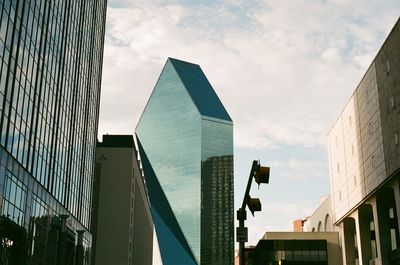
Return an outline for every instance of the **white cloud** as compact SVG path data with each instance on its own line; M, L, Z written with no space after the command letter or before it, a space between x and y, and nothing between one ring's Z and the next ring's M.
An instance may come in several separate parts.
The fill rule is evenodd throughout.
M284 161L277 160L270 162L270 166L274 168L275 171L279 171L281 175L288 178L288 179L300 181L320 179L326 179L329 173L327 169L326 161L320 160L303 160L295 158L288 159L290 160Z
M108 10L102 88L99 134L110 133L133 133L140 116L167 58L173 57L200 64L234 121L235 146L262 149L284 146L326 146L326 133L365 72L400 14L400 0L299 0L295 1L267 0L221 0L212 5L206 5L196 0L194 5L184 4L179 0L169 1L161 0L111 1ZM294 202L277 202L284 197L303 195L299 193L295 195L284 194L280 197L267 199L261 196L265 210L247 221L252 242L260 238L265 231L291 230L291 220L302 217L313 212L312 202L295 198ZM285 177L306 184L328 176L325 162L294 156L286 160L274 161L272 166ZM299 184L298 190L307 189ZM277 191L281 187L273 186Z
M174 2L140 1L123 8L108 7L107 34L105 48L100 128L99 133L133 133L136 124L167 57L175 57L200 64L235 122L235 145L259 148L272 147L283 144L325 145L325 135L330 125L353 90L397 18L399 4L388 0L386 6L380 1L353 1L349 3L342 1L283 1L273 0L261 5L259 10L249 7L240 13L229 0L213 6L196 5L196 8Z
M307 201L300 201L300 200L296 203L267 203L263 204L263 208L262 212L256 212L254 218L248 210L247 213L247 219L245 224L248 228L249 236L249 245L256 245L258 241L262 238L265 232L278 231L293 231L293 221L304 217L309 215L313 213L314 209L309 206L313 204Z

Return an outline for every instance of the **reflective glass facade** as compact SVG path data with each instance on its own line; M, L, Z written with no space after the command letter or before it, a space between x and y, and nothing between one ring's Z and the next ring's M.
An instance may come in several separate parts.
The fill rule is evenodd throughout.
M0 145L0 212L6 223L10 221L26 230L26 247L29 251L20 250L23 255L27 254L27 264L46 264L45 259L40 253L40 245L45 249L47 242L44 238L35 237L37 224L48 229L49 216L64 214L68 214L67 226L73 230L88 230L90 222L93 165L97 131L106 7L106 0L0 0ZM91 234L86 232L83 240L86 247L91 247ZM35 244L35 239L42 243Z
M161 254L164 265L171 264L233 264L233 124L228 114L199 66L169 58L161 74L139 122L136 131L142 162Z

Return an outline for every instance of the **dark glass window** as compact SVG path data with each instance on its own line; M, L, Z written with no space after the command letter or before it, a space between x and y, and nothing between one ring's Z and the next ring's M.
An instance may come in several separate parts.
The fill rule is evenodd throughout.
M24 223L24 217L26 202L27 188L24 184L8 171L6 171L5 185L4 187L3 210L3 215L6 216L13 221L22 226Z

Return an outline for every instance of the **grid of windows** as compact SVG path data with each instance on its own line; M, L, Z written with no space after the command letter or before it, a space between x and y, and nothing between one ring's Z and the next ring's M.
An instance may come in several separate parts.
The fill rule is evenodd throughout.
M32 204L30 222L29 237L31 241L29 245L30 245L29 254L30 260L30 264L33 265L45 264L45 260L46 256L45 254L47 243L47 230L49 219L49 208L38 196L33 196L33 200Z
M6 216L18 224L22 226L24 222L24 215L26 204L27 187L24 184L8 171L6 171L6 176L4 189L3 210L3 215Z
M227 156L212 157L202 162L202 217L201 221L202 227L201 246L202 250L201 259L202 263L207 264L233 264L233 245L234 239L233 230L234 222L232 213L234 204L233 197L233 155L225 155Z
M94 154L96 142L104 33L105 27L106 1L90 0L0 0L0 7L0 128L0 145L21 165L61 204L81 223L88 229L90 222L90 210Z

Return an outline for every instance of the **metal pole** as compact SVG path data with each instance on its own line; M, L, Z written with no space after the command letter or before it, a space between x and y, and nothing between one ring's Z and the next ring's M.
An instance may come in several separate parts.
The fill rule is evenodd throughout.
M76 248L76 265L83 265L84 263L84 254L83 239L83 235L85 231L83 230L77 230L78 238L78 242Z
M246 204L248 199L252 181L255 169L258 165L258 161L254 160L252 164L252 167L250 172L248 181L244 197L243 199L242 206L237 212L237 219L239 222L239 228L245 228L244 223L246 219ZM239 265L244 265L245 263L245 255L244 251L245 247L245 242L239 242Z
M244 265L245 263L245 256L244 254L245 242L239 242L239 265ZM239 226L240 228L244 228L244 220L239 220ZM242 211L242 209L238 210L241 211Z

